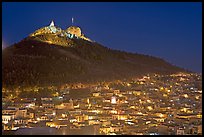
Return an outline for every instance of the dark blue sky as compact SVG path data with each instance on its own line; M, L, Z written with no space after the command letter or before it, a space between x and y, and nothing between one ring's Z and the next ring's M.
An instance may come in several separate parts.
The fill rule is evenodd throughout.
M120 50L136 53L146 54L162 58L173 64L193 71L200 72L202 71L202 2L187 2L183 3L175 2L140 2L94 2L26 2L2 2L2 27L3 31L2 33L3 45L7 46L19 41L26 37L37 29L49 25L51 20L54 20L56 25L64 29L71 25L71 17L74 17L76 25L81 27L84 34L91 39L107 47Z

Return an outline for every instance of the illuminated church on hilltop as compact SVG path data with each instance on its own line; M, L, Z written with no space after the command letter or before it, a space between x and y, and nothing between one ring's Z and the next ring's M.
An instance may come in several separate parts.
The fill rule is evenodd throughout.
M72 20L72 26L68 27L67 29L63 30L59 27L55 26L55 24L53 20L51 21L50 25L39 29L33 33L29 35L32 36L30 37L44 34L54 34L61 37L65 37L64 36L70 39L77 38L77 39L79 38L92 42L89 38L85 37L85 36L82 32L80 27L76 26L73 26L73 17Z
M73 38L79 38L89 41L91 41L89 38L85 37L81 30L81 28L76 26L73 26L73 17L72 20L72 26L71 26L64 30L65 31L65 35L70 38L72 39ZM49 26L49 27L54 34L55 32L56 34L57 30L54 24L54 21L52 21ZM60 29L59 31L61 31Z

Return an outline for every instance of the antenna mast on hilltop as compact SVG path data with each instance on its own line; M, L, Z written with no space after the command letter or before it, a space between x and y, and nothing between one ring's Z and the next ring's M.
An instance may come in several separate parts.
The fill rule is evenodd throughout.
M73 16L72 19L72 25L73 27L74 20Z

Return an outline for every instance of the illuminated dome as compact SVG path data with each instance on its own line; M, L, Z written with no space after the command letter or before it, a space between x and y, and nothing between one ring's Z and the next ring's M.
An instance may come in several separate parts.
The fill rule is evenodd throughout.
M72 26L68 28L67 27L66 32L74 35L78 37L82 36L82 33L80 28L75 26Z

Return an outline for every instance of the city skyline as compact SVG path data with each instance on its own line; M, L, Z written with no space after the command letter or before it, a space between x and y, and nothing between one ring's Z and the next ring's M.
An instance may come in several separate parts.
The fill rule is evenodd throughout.
M201 73L202 67L202 46L201 29L202 31L201 3L197 2L181 3L150 3L152 2L144 3L137 2L135 3L104 3L106 2L93 3L89 2L85 3L81 2L52 3L14 2L2 2L3 11L3 16L2 20L3 36L2 36L4 47L18 42L36 30L47 25L54 19L56 26L60 26L63 29L72 25L72 18L74 18L74 25L81 27L83 32L89 37L95 41L109 48L130 52L154 56L162 58L174 65L197 72Z

